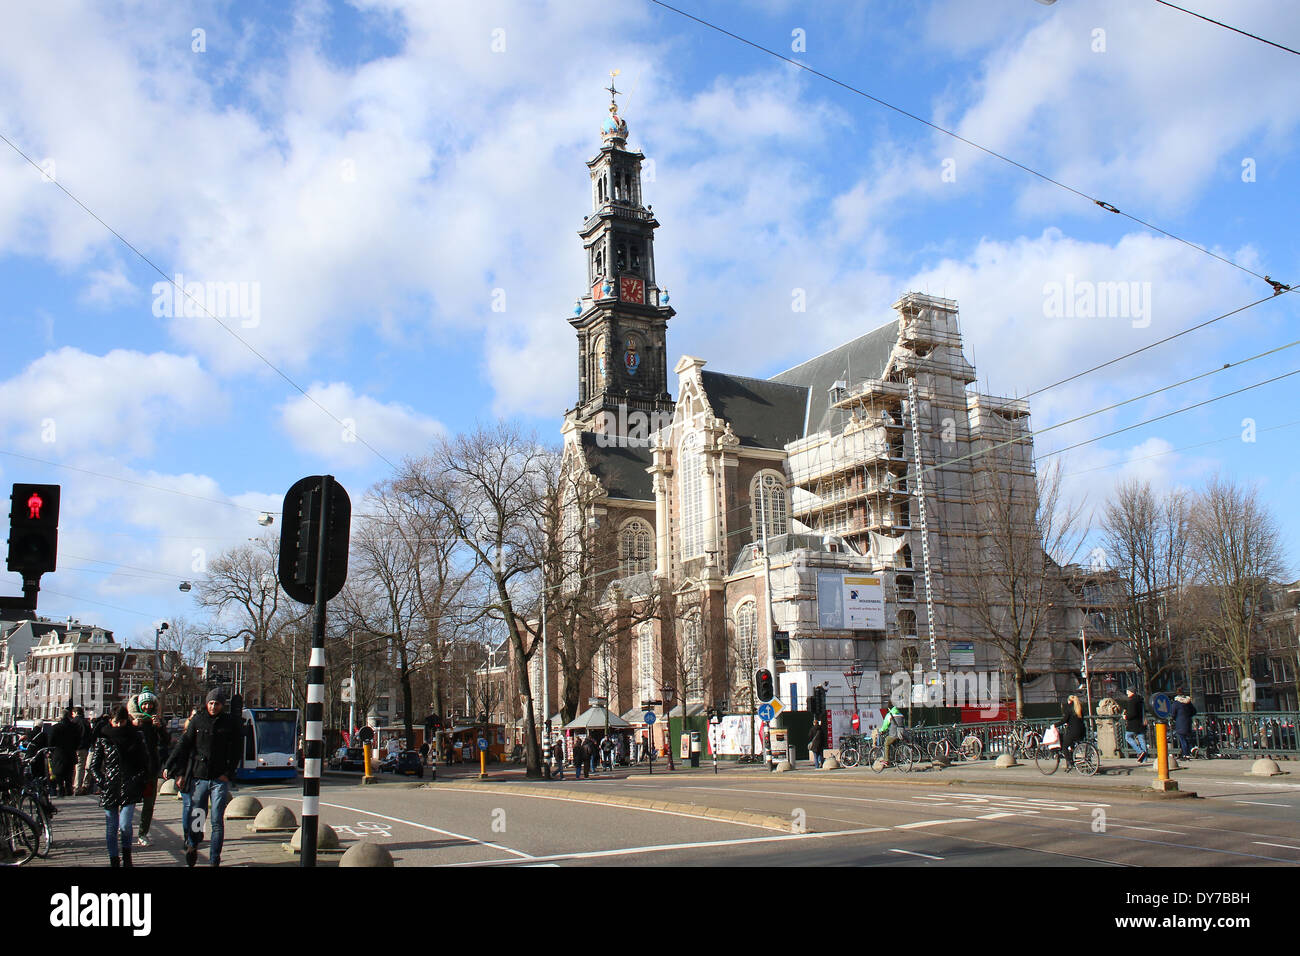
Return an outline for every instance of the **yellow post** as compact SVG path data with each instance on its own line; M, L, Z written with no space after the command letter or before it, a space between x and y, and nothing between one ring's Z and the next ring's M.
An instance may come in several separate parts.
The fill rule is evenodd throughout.
M1159 781L1169 781L1167 730L1167 725L1163 722L1157 722L1156 727L1157 767Z
M487 776L485 767L486 755L486 751L480 747L479 753L480 759L480 778L484 778Z
M363 754L363 771L364 777L368 778L372 776L371 771L371 764L370 749L368 743L367 743L362 746Z

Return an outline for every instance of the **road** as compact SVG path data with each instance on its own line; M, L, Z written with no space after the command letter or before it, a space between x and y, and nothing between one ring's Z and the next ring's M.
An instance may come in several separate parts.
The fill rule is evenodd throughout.
M1280 866L1300 864L1300 784L1232 781L1209 789L1201 799L1152 801L1115 788L951 783L917 773L908 779L849 772L774 774L749 772L555 782L398 784L362 787L349 782L328 781L322 791L322 820L337 829L344 844L364 837L385 844L400 865L581 865L1014 866ZM289 788L244 788L266 803L278 799L298 812L301 798ZM747 822L699 816L705 811L744 814ZM594 803L589 800L637 800L639 807Z

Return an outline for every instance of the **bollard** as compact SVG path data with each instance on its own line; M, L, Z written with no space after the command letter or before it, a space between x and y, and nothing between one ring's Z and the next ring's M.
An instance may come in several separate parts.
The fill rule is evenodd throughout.
M480 747L479 751L480 761L480 770L479 779L487 779L486 768L486 751Z
M1167 725L1163 722L1157 722L1155 735L1157 754L1157 778L1152 785L1153 789L1166 792L1179 790L1178 784L1170 779L1169 772L1169 758L1167 736Z

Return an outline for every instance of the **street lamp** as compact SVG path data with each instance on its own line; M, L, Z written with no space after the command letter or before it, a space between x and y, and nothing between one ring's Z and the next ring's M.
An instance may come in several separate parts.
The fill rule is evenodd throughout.
M159 659L160 651L160 638L162 632L169 629L169 624L164 621L155 630L155 652L153 664L153 691L156 696L159 692L159 679L160 663ZM161 713L161 705L159 705L159 713Z

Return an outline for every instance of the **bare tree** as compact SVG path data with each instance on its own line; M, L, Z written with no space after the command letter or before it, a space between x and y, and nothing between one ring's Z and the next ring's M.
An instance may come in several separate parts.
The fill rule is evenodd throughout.
M463 620L467 626L483 616L504 624L513 656L518 662L518 691L525 717L526 774L532 778L542 774L533 695L526 665L540 645L538 627L528 621L538 595L521 592L545 552L541 542L547 485L541 473L553 453L509 423L500 422L494 426L480 427L470 434L440 440L427 460L407 462L395 482L402 492L444 516L451 531L469 553L477 587L471 590L478 604Z
M1124 584L1123 604L1119 611L1121 640L1141 675L1144 693L1150 693L1162 676L1177 667L1183 632L1184 598L1191 570L1188 544L1190 505L1187 494L1179 489L1156 495L1149 482L1130 480L1119 485L1104 510L1100 529L1108 563Z
M263 657L269 641L291 620L306 613L291 604L280 588L277 577L278 541L270 535L219 554L209 564L207 572L197 583L198 604L214 612L210 620L209 638L223 644L239 640L252 657L257 703L263 702L266 694L266 669Z
M208 637L203 628L195 626L183 617L173 617L167 630L162 631L158 639L163 664L161 694L162 704L169 712L188 713L189 706L198 704L203 697L203 685L200 676L208 643Z
M975 496L977 533L967 544L971 611L977 626L973 638L997 649L1013 678L1017 714L1023 714L1025 684L1030 657L1043 643L1050 643L1049 618L1061 592L1061 569L1075 560L1087 530L1082 517L1082 505L1064 500L1059 462L1054 462L1033 479L1025 462L1015 463L1023 452L1012 446L982 455L981 478Z
M1264 598L1272 582L1284 576L1283 550L1277 520L1260 500L1254 486L1240 487L1231 479L1216 475L1196 497L1191 511L1190 540L1195 579L1205 590L1203 630L1206 642L1230 663L1243 690L1247 685L1256 632L1265 611ZM1242 709L1254 710L1253 695L1242 693Z

